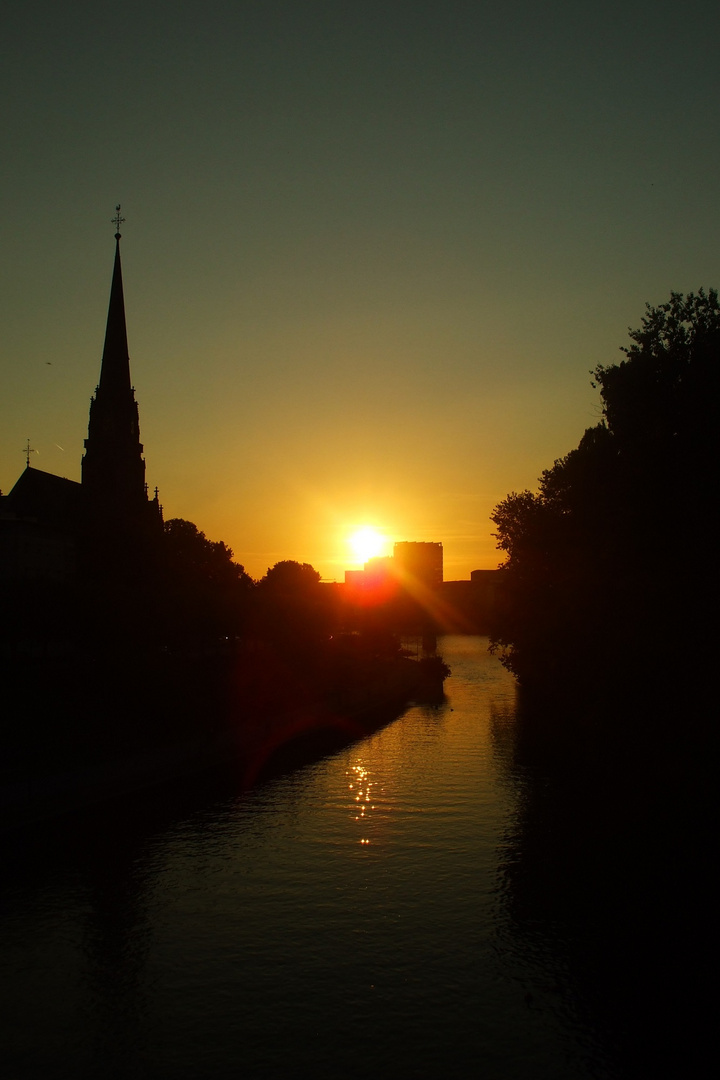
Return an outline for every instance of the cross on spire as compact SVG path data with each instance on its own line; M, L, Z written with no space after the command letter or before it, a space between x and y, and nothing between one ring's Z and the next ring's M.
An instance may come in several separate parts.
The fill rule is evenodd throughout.
M31 448L30 441L28 437L26 446L24 450L26 457L26 465L29 469L30 461L30 454L38 452L33 448Z
M116 204L116 215L111 221L116 227L116 231L115 238L120 240L120 226L124 223L126 219L121 216L121 204Z

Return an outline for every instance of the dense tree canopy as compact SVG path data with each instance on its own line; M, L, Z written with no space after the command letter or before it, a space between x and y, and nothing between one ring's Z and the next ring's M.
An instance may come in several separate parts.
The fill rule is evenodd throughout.
M220 638L236 636L244 628L254 583L242 566L233 560L233 551L220 541L212 542L191 522L181 519L171 519L165 523L165 539L162 578L164 590L164 609L167 616L166 638L175 643L193 641L217 642Z
M602 397L603 421L584 435L578 447L542 474L538 492L511 493L493 512L498 545L508 556L504 569L505 601L493 637L507 664L526 682L552 680L570 671L583 682L648 670L699 633L715 543L717 428L713 418L720 367L720 307L715 290L695 295L672 294L669 302L656 308L648 307L640 329L630 331L631 343L621 363L595 369L594 376Z
M259 583L260 590L270 595L312 596L321 579L320 573L307 563L299 563L293 560L282 560L269 569Z
M200 580L220 586L231 586L240 585L244 590L252 587L252 580L245 572L243 566L233 561L233 552L221 541L214 542L207 539L194 523L178 518L168 520L165 524L165 551L170 564L180 573L186 575L189 579Z
M331 587L321 583L320 574L309 564L288 559L275 564L258 583L256 597L256 616L254 626L260 636L281 648L286 655L303 655L313 652L321 642L327 641L336 620L335 594Z
M715 411L720 351L720 307L716 290L699 290L698 295L673 293L668 302L655 308L648 306L640 329L630 330L631 346L622 349L628 359L619 364L597 367L595 377L600 388L606 424L622 447L644 447L648 451L678 440L695 446L709 435L710 413Z

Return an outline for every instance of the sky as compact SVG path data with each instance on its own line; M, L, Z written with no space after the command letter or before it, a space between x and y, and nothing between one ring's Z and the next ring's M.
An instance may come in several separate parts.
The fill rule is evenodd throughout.
M129 2L4 0L0 41L2 235L0 239L0 488L7 494L24 468L28 438L34 467L79 480L90 397L98 381L114 249L113 210L122 204L122 253L130 355L150 487L158 486L165 516L190 519L213 540L224 540L254 578L283 558L311 562L329 581L360 565L347 540L359 526L374 526L387 540L443 542L446 580L500 563L489 514L509 492L535 488L541 472L572 449L601 415L591 369L621 360L628 328L639 326L647 303L720 284L717 187L720 174L720 9L715 2L516 0L507 1L191 0Z

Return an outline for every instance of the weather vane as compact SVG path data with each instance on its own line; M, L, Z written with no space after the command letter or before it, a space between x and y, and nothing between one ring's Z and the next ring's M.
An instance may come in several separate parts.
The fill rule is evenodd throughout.
M26 465L29 469L30 461L30 454L38 452L33 448L31 448L30 441L28 437L26 446L24 449L26 456Z
M112 223L116 225L116 238L120 238L120 226L124 223L126 219L122 217L120 212L121 208L121 204L116 204L116 213L115 218L111 219Z

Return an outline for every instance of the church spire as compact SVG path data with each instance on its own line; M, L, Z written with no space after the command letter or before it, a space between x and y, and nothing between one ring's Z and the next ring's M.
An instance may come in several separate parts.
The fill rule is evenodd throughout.
M145 468L139 434L138 408L131 385L119 243L121 237L119 229L123 220L118 204L114 220L116 246L100 378L95 396L91 401L88 432L82 464L82 482L97 504L112 505L118 514L147 504L145 485Z
M125 393L131 387L123 286L119 243L121 236L118 230L115 235L116 244L114 264L99 385L103 391ZM120 207L118 204L116 222L121 221L119 214Z

